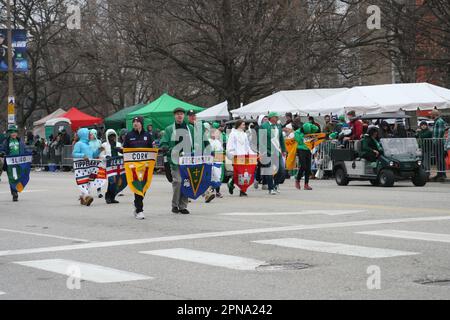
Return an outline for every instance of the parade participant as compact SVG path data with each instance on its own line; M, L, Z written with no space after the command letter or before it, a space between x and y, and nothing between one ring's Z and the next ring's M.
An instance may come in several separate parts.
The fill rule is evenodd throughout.
M361 140L361 139L363 135L363 123L360 119L356 118L356 112L354 111L350 111L346 114L350 118L349 126L352 131L352 133L351 137L346 137L345 136L344 141L350 141Z
M224 153L223 145L220 139L221 135L221 133L213 124L213 129L212 129L209 142L211 146L211 149L215 156L215 159L219 159L221 157L223 157L223 151ZM219 180L215 189L216 194L214 195L218 198L223 198L223 196L220 192L221 185L224 168L224 164L223 159L219 162L223 162L222 163L219 169L219 166L212 169L216 171L216 176L218 176Z
M290 113L286 113L285 116L286 120L284 126L282 127L285 127L293 122L293 117L292 113L288 112Z
M258 135L259 130L263 124L269 121L267 115L263 115L265 114L259 116L257 121L258 127L257 125L256 132L257 136L256 143L253 141L251 141L251 147L257 154L258 150L259 134ZM261 163L259 159L258 158L258 163L255 175L254 188L257 189L259 188L259 184L263 184L262 188L263 190L267 190L267 185L262 177L261 172Z
M188 119L188 123L194 128L194 133L193 138L194 144L200 143L200 139L196 139L195 135L198 131L202 138L200 146L194 146L194 149L203 152L209 144L209 140L208 133L209 124L202 124L197 122L196 114L194 110L189 110L187 113ZM214 191L212 188L208 188L204 195L205 201L207 203L211 202L215 197Z
M419 146L422 150L424 146L424 139L432 139L433 137L433 133L429 128L428 124L426 121L422 121L420 124L419 128L416 130L416 134L415 136L418 140L418 141Z
M447 177L446 178L445 157L445 147L444 149L445 144L444 140L447 123L443 119L439 110L435 109L431 111L431 117L434 121L433 133L434 145L435 152L437 164L437 175L430 180L437 182L445 182Z
M102 145L103 150L101 154L100 153L100 158L106 160L107 158L114 157L122 156L122 144L116 140L118 139L117 134L114 129L108 129L106 132L106 141ZM112 188L114 186L110 183L108 183L108 187L107 191L105 195L105 200L107 204L115 204L119 203L115 198L116 195Z
M132 122L133 130L129 132L126 136L123 144L123 148L153 148L153 142L152 138L144 129L144 121L143 117L138 116L133 118ZM135 193L134 196L134 207L135 205L134 215L137 220L141 220L145 219L144 209L143 202L144 197Z
M18 128L14 125L9 128L7 132L9 135L3 143L2 147L0 151L6 156L19 156L25 154L25 145L19 137L18 134ZM18 194L17 190L14 190L10 185L10 189L13 201L16 202L18 201ZM7 172L7 163L6 157L3 166L3 170Z
M92 149L94 153L98 152L100 149L102 144L100 140L97 137L97 130L95 129L91 129L89 132L89 145L91 149ZM100 188L98 189L97 190L97 194L98 198L103 198L103 196L101 188Z
M258 135L260 144L261 162L262 166L261 170L263 178L268 186L269 194L274 195L279 193L279 185L284 177L284 159L286 156L286 148L284 139L282 133L281 125L279 125L279 115L275 111L268 114L268 122L262 124L261 129L266 131ZM263 141L261 141L262 135L264 136Z
M321 128L320 124L315 121L314 117L310 116L309 118L308 116L308 122L316 126L317 128L318 126L319 131L317 132L321 132Z
M90 134L89 130L85 128L82 128L77 131L78 142L75 143L72 155L74 159L79 159L90 160L94 159L98 157L101 150L99 149L95 150L90 147L89 142L89 134ZM80 198L80 204L90 206L94 200L92 196L86 191L82 191Z
M182 108L176 108L174 111L174 123L168 126L164 131L165 133L161 140L160 145L161 150L166 154L169 164L170 162L173 193L172 202L172 212L175 213L187 214L191 213L187 209L189 199L181 192L182 182L178 160L182 151L183 150L174 150L177 145L182 142L185 144L190 146L190 151L192 151L193 139L193 133L194 129L191 125L184 122L185 114L185 110ZM180 130L178 135L176 130ZM190 141L183 141L186 139ZM176 154L177 151L181 152Z
M297 149L297 153L299 161L299 170L296 179L295 186L299 191L301 188L300 182L303 176L305 177L304 190L313 190L309 185L309 180L311 175L312 163L312 155L310 150L305 143L305 135L317 133L320 129L318 127L308 122L306 123L294 133L295 139L298 144Z
M380 125L380 133L379 135L380 139L392 138L394 137L394 133L393 133L391 128L388 122L386 121L382 121Z
M229 136L226 148L227 157L231 160L234 160L235 157L251 155L255 154L250 147L250 142L247 135L245 131L246 125L243 120L237 120L234 128L231 132ZM234 180L231 178L228 184L229 193L232 194L234 193ZM243 197L247 196L247 193L241 190L240 192L240 196Z
M383 149L380 143L378 138L379 136L379 132L377 127L372 127L368 130L368 134L364 136L362 140L361 157L365 159L370 162L376 162L379 157L383 154Z

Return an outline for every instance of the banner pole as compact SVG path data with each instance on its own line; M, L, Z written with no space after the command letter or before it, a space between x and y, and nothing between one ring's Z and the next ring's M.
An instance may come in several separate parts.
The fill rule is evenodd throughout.
M6 1L7 14L6 25L7 29L8 53L8 108L8 125L16 125L15 110L14 84L14 73L12 45L12 37L11 14L11 9L10 0Z

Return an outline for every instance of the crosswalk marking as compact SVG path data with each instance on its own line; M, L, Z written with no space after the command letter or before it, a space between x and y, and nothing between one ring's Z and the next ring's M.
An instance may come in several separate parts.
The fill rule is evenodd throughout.
M146 251L140 253L176 259L186 261L231 269L240 270L255 270L259 266L264 264L266 262L243 257L220 254L209 252L180 248L175 248L173 249Z
M302 210L304 211L292 212L243 212L223 213L218 215L229 216L274 216L295 215L327 215L331 216L346 215L361 213L367 212L364 210Z
M400 256L415 255L420 253L394 250L388 249L368 247L359 246L337 243L325 242L293 238L283 238L285 239L280 239L253 241L256 243L274 245L284 247L300 249L310 251L329 253L369 258L383 258Z
M314 230L332 228L343 228L365 226L371 226L383 224L390 224L415 222L450 221L450 216L445 216L424 217L410 218L400 218L392 219L370 220L354 221L329 223L306 225L295 225L283 227L278 227L251 229L211 232L166 236L154 238L111 241L98 242L70 245L46 247L27 249L20 249L0 251L0 256L6 256L54 252L77 250L84 250L89 249L144 244L185 240L201 239L256 234L293 231L308 230Z
M7 293L0 291L0 295L5 295Z
M450 243L450 234L443 234L431 233L419 232L399 230L376 230L378 231L357 232L358 234L371 235L385 237L405 239L409 239L418 240L438 242Z
M97 283L110 283L153 279L154 278L143 275L96 265L79 262L75 261L59 259L51 259L47 260L39 260L33 261L13 262L17 264L64 275L69 277L73 271L74 276L79 276L80 279ZM75 273L74 270L80 271Z

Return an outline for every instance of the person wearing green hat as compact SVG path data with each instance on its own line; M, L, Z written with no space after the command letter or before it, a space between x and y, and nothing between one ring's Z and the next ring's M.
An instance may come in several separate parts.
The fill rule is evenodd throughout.
M25 144L21 140L18 135L18 127L14 125L9 128L7 132L9 137L4 141L2 146L0 150L6 156L18 156L25 153ZM14 203L18 201L18 192L10 188ZM5 160L3 166L3 170L7 172L7 165Z
M298 144L297 150L297 154L299 161L300 167L296 178L295 187L299 190L301 189L300 182L303 176L305 176L305 181L304 190L313 190L309 185L309 181L311 174L311 169L312 155L310 150L305 143L305 135L312 134L319 132L319 128L315 125L307 121L302 127L295 131L294 138Z
M270 112L268 116L269 121L262 124L258 135L259 143L259 150L261 154L261 174L268 187L270 195L276 195L279 191L279 184L281 184L284 178L285 173L284 166L284 159L286 156L286 148L281 126L279 123L279 114L275 112ZM274 176L274 170L276 173Z

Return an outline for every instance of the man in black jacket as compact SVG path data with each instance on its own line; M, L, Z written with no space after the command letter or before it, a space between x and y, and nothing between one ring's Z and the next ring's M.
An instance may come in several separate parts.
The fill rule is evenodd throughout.
M144 119L141 117L135 117L132 122L133 126L133 130L126 135L124 143L122 148L152 148L153 142L152 138L150 134L144 130ZM135 208L134 215L136 219L141 220L145 219L143 207L143 199L145 198L139 195L135 194L135 198L134 202Z

